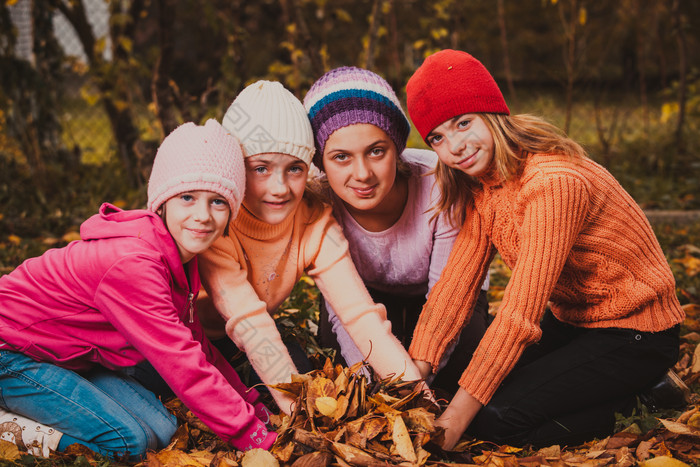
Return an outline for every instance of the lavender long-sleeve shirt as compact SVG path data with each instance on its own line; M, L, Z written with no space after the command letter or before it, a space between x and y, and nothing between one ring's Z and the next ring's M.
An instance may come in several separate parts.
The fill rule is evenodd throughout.
M433 169L437 162L437 155L432 151L408 148L400 156L411 167L411 175L408 180L408 197L403 213L395 224L382 232L369 232L359 225L346 209L339 198L334 197L334 213L350 245L350 250L353 261L366 286L393 294L412 296L425 296L438 280L451 252L458 230L451 226L444 214L432 219L434 212L430 209L438 202L440 194L433 175L425 175ZM339 342L342 354L348 365L360 361L364 358L326 301L330 322ZM488 290L488 276L482 287Z

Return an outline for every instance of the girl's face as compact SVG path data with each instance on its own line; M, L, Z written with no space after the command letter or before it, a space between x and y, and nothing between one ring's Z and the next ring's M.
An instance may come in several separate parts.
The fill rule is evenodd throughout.
M494 157L494 142L491 133L481 117L475 114L466 114L452 118L444 122L429 133L426 139L430 146L437 154L440 160L447 166L475 177L485 174L489 169Z
M386 132L374 125L361 123L344 127L333 132L326 142L323 155L323 166L331 189L346 205L349 209L369 213L380 207L395 186L398 158L396 146Z
M293 214L302 199L306 184L308 167L302 160L287 154L277 153L266 153L245 158L246 174L246 191L243 204L255 217L264 222L274 225L281 223L289 216Z
M217 193L206 191L189 191L170 198L164 205L165 213L165 222L168 229L175 241L183 264L188 262L196 255L205 251L224 231L229 219L230 209L226 199Z

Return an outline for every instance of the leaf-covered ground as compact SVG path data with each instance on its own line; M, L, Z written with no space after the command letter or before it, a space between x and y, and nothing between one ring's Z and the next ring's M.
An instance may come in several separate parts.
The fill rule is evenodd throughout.
M465 437L450 453L440 449L440 432L432 426L440 409L411 386L394 380L368 381L354 368L334 366L313 339L318 308L318 292L311 280L304 278L279 313L277 320L286 338L302 341L318 368L307 375L296 375L292 383L271 390L284 390L298 397L297 411L291 416L276 417L273 421L279 434L279 441L270 452L257 450L244 455L220 440L175 398L167 406L178 416L180 427L170 446L159 452L150 453L144 461L138 464L105 459L76 444L67 453L53 453L50 459L39 459L20 453L13 444L0 441L0 465L133 466L257 466L280 465L309 466L332 465L418 465L561 466L644 465L651 466L700 465L700 310L700 223L655 225L655 230L677 279L677 292L687 316L683 326L679 360L674 369L691 389L689 404L682 409L651 413L643 406L630 418L619 417L616 433L604 440L593 440L581 446L553 446L538 450L527 447L500 446ZM16 264L22 258L73 239L74 234L68 233L62 238L47 237L26 239L13 236L0 238L0 263ZM497 258L492 265L491 307L495 312L510 275L508 268ZM12 267L5 267L1 273L9 272Z

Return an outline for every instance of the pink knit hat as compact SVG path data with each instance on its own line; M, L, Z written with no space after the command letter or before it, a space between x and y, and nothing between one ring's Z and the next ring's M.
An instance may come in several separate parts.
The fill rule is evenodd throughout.
M470 113L485 113L506 114L510 113L503 96L494 79L481 62L466 52L446 49L429 56L410 78L406 86L408 112L415 126L424 140L431 131L444 122L457 116Z
M226 132L216 120L210 119L202 127L190 122L181 125L168 135L161 144L155 158L148 185L148 209L155 212L170 198L184 192L202 190L218 193L228 201L233 219L238 212L245 190L245 170L242 153L239 142L235 137Z

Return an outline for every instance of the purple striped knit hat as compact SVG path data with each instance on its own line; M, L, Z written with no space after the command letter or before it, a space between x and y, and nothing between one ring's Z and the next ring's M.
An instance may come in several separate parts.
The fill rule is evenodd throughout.
M319 169L323 169L322 160L325 144L332 133L346 126L361 123L373 124L387 133L396 146L398 153L401 154L405 148L410 129L410 124L395 93L387 81L371 71L354 67L341 67L328 72L315 82L304 98L304 106L308 114L315 137L316 151L313 162Z

